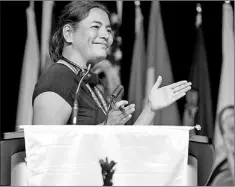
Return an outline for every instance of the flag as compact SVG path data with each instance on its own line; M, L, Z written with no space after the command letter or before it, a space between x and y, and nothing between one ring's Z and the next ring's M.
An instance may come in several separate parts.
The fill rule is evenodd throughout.
M135 35L135 40L133 53L132 62L131 72L129 86L128 99L129 103L135 103L135 111L132 116L132 117L128 122L128 124L134 124L134 123L142 111L143 107L144 99L144 84L146 72L146 68L145 61L146 61L145 56L145 46L144 35L143 18L140 7L139 5L136 5L135 31L136 37Z
M161 86L169 85L173 83L173 77L171 67L167 46L165 39L162 21L160 8L159 1L152 1L151 8L149 26L148 33L147 56L147 67L146 86L145 99L147 100L150 91L152 87L157 79L157 77L161 75L163 79ZM154 121L154 125L181 125L178 109L176 102L169 106L156 112L156 115Z
M32 123L32 96L35 84L36 84L38 78L39 64L39 50L37 34L35 16L33 5L33 2L30 2L30 6L28 7L26 11L27 15L27 36L25 49L22 68L21 75L21 79L19 93L17 111L16 125L16 129L21 125L31 125Z
M117 14L120 21L122 24L122 19L123 5L123 1L117 0L116 0Z
M54 1L43 1L42 12L42 20L41 39L41 63L40 74L42 73L53 63L49 55L49 41L51 33L52 27L52 17Z
M223 17L222 40L222 52L223 58L221 71L219 91L218 97L217 108L217 115L215 125L214 135L213 142L215 149L216 158L214 166L215 169L217 165L218 165L225 159L227 158L227 153L222 135L219 126L218 120L218 116L222 110L226 107L230 105L234 105L234 42L233 23L234 25L233 16L233 12L231 4L227 3L223 3Z
M197 90L198 96L198 110L196 116L195 123L196 123L201 125L201 131L199 131L199 134L207 137L212 138L213 134L213 130L214 126L213 123L212 104L211 89L208 70L207 59L204 43L203 32L201 26L201 13L198 13L196 21L197 31L196 29L197 33L196 42L194 50L193 60L189 77L189 79L192 83L192 87L196 90Z

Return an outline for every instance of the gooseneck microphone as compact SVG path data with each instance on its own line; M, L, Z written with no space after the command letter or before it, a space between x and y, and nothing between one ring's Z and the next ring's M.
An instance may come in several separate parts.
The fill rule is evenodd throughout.
M119 97L121 97L124 92L124 87L122 85L118 85L113 92L111 96L110 102L109 104L107 113L106 118L104 122L104 125L106 125L108 117L108 115L111 109L111 105L116 103L113 102ZM120 106L119 109L120 110L123 112L125 111L124 107L122 106Z
M76 125L77 123L78 107L78 93L80 89L82 81L83 81L90 71L94 65L94 63L90 62L87 63L88 68L85 74L84 74L79 82L77 89L75 93L75 97L72 110L72 125Z

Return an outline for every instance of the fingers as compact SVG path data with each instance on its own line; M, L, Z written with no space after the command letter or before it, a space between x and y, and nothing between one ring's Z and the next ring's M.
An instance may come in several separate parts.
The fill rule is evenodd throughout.
M192 82L191 84L191 82L187 82L185 83L180 85L174 88L172 88L173 91L176 95L176 93L184 90L189 91L187 90L191 89Z
M126 107L124 107L124 111L121 113L127 115L133 113L135 110L135 104L131 104Z
M131 119L132 115L132 114L135 110L135 106L136 105L132 104L126 107L125 108L125 112L122 112L122 118L120 122L121 124L125 124L127 121Z
M168 86L170 86L170 88L174 89L188 82L189 81L183 80L185 81L180 81L172 84Z
M174 92L175 95L178 95L179 94L188 92L191 88L191 86L186 86L188 87L185 87L178 91Z
M117 102L116 102L114 106L112 107L116 110L118 110L120 106L123 106L128 104L128 101L124 100L122 100Z
M160 76L158 76L158 78L156 82L153 87L154 88L156 89L161 85L162 81L162 77Z
M131 114L135 111L135 104L131 104L126 107L123 107L124 110L123 111L119 110L115 112L118 112L115 114L121 118L125 117Z
M173 101L174 102L179 99L186 95L187 94L185 93L191 89L191 86L189 85L192 85L187 83L187 86L176 92L174 92Z
M132 116L131 114L135 111L135 104L131 104L129 105L125 107L124 106L124 111L122 112L119 110L112 109L109 114L110 117L109 120L112 120L108 122L110 123L108 124L112 125L122 125L126 123ZM121 103L117 104L120 105L120 104ZM122 104L121 106L123 106Z
M129 120L131 119L132 115L130 114L126 116L120 120L120 124L124 124Z

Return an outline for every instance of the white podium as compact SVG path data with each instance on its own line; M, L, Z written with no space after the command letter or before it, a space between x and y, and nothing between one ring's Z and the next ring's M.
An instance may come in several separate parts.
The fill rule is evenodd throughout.
M28 169L21 153L22 149L18 154L18 160L16 154L11 155L11 176L10 180L12 185L66 185L94 185L103 186L101 168L98 160L107 158L116 162L115 171L112 178L113 186L147 185L151 186L166 185L170 186L181 185L194 186L198 185L197 180L197 168L198 162L197 158L188 154L189 143L188 134L188 129L175 127L153 126L144 127L124 126L85 126L54 126L49 129L42 126L25 129L24 138L25 138L27 161ZM1 173L1 184L5 185L10 179L4 181ZM44 173L41 177L38 175L33 176L32 172L35 174ZM41 181L41 184L33 183Z

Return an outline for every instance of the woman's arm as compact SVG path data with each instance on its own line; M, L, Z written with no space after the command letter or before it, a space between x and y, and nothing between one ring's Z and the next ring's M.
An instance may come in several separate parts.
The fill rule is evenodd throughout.
M191 83L186 81L182 81L166 86L159 88L162 81L162 77L159 77L150 92L147 103L142 112L134 124L135 125L150 125L155 117L155 111L168 106L185 95L187 91L191 89ZM53 125L66 124L72 112L72 108L62 97L57 94L53 92L45 92L36 97L34 102L33 109L33 124L38 125L46 125L50 124ZM120 101L115 104L117 105L114 109L110 111L108 120L107 124L110 125L117 125L115 124L123 125L132 117L131 115L135 110L134 104L128 105L125 109L125 113L121 112L118 108L122 105L123 106L129 103L126 101Z
M176 83L174 83L170 85L159 88L160 85L162 81L162 77L160 75L152 88L148 97L148 100L142 112L134 124L135 125L151 125L153 120L155 116L155 111L166 107L184 96L185 96L186 92L190 90L191 88L191 83L186 81L180 81Z
M33 124L36 125L62 125L66 124L69 119L70 116L72 111L72 107L60 96L57 94L53 92L44 92L36 97L33 107ZM123 125L131 118L131 114L133 113L135 109L135 105L133 104L124 107L125 111L124 113L119 110L119 106L123 106L128 104L128 102L123 100L116 103L114 108L109 112L109 116L108 118L107 125ZM97 125L104 125L104 123L101 123Z
M143 110L135 122L134 125L151 125L155 116L155 112L152 111L150 106L148 105L150 104L146 104Z
M69 118L72 111L72 107L60 96L57 94L53 92L44 92L36 97L34 101L33 110L33 125L62 125L66 124Z

